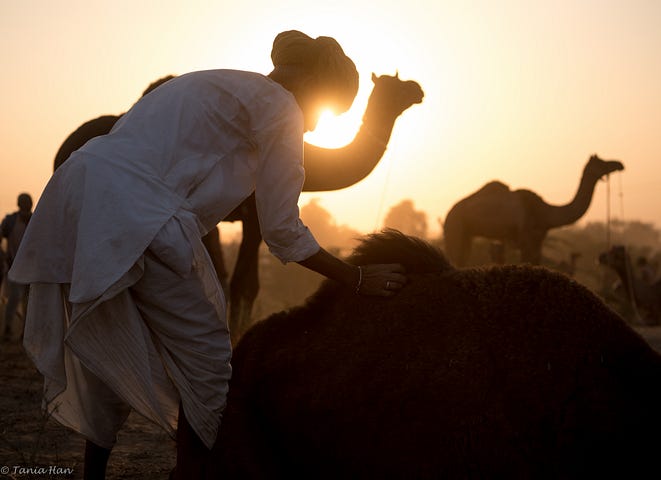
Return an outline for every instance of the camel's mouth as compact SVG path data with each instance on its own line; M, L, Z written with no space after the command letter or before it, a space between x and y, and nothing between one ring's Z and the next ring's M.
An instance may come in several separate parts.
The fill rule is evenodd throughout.
M416 104L421 104L423 100L424 96L424 92L420 89L416 96L415 95L414 102Z
M422 103L424 96L424 92L419 84L414 81L410 80L406 82L410 85L410 92L411 100L413 104L418 104Z
M623 171L624 169L624 165L619 161L614 160L609 162L609 166L610 166L612 170L610 171Z
M604 170L603 168L604 172L600 177L600 179L603 179L612 173L615 172L624 170L624 165L620 161L614 160L603 162L606 164Z

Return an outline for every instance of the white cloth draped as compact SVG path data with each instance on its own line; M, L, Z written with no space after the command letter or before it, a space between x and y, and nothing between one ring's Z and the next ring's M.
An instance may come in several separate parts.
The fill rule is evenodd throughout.
M126 414L123 402L173 433L180 399L189 422L208 447L213 443L226 396L230 351L222 292L200 238L254 191L262 234L272 253L284 262L304 260L320 248L300 219L297 203L304 179L302 114L291 94L269 78L250 72L215 70L178 76L142 98L107 135L90 140L56 171L40 198L9 275L14 281L32 284L25 333L25 347L46 379L46 400L58 408L56 418L101 445L110 446ZM107 405L97 408L89 403L103 396L104 387L113 390ZM176 285L178 294L156 295L164 286ZM116 412L103 419L102 407Z

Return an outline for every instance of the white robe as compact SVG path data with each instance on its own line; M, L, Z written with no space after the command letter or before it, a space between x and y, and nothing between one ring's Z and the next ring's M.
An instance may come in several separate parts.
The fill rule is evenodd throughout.
M226 331L225 304L219 284L209 273L213 269L199 239L254 191L262 234L271 252L283 262L304 260L318 251L319 245L299 219L298 200L304 179L302 114L292 94L266 77L255 73L227 70L214 70L186 74L171 80L142 98L124 115L109 134L90 140L56 171L41 195L9 275L14 281L32 285L24 338L27 350L46 379L47 401L68 400L55 417L103 446L111 446L124 411L109 425L99 425L99 415L84 397L85 374L74 376L81 366L114 391L120 399L174 434L177 404L181 400L189 422L207 446L213 445L230 373L219 366L214 376L186 368L173 372L171 363L196 365L194 359L186 357L185 349L163 355L164 337L196 335L207 327L191 332L186 326L170 325L166 336L153 331L160 318L150 318L132 301L131 288L143 287L145 251L156 252L155 259L190 282L191 297L200 289L212 305L202 316L217 312L207 323L221 322L218 335L208 337L217 356L208 360L214 365L229 364L229 337L221 334ZM189 384L199 372L207 381L195 390ZM108 345L111 358L99 361L97 351ZM127 359L129 352L139 352L139 358Z

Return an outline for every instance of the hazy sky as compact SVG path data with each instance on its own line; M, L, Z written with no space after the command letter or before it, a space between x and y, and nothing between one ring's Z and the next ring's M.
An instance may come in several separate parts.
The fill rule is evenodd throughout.
M614 216L661 224L661 0L561 0L550 2L523 0L381 0L337 0L325 3L296 0L235 2L203 0L174 1L0 0L1 64L0 144L4 147L0 177L0 213L15 210L16 194L26 190L37 200L50 175L54 156L64 138L83 122L103 114L119 114L130 107L148 84L161 76L211 68L236 68L268 73L272 67L269 56L273 37L282 30L299 29L312 36L333 35L357 65L361 78L359 95L351 111L336 122L336 145L350 141L358 127L371 88L370 73L395 74L418 81L426 92L424 102L406 111L397 121L389 148L376 170L358 185L336 192L303 194L301 206L316 196L337 222L367 232L379 227L389 208L403 199L412 198L416 208L427 212L432 233L454 203L495 178L514 188L530 188L552 204L568 203L574 195L583 167L591 154L624 162L626 171L611 176L611 212ZM607 187L600 181L588 214L580 222L606 219Z

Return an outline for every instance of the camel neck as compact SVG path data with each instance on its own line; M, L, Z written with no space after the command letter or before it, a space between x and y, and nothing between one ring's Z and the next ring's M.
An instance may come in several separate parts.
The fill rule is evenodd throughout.
M356 184L367 176L376 166L385 152L392 133L396 118L382 106L374 98L370 97L361 125L352 142L344 147L335 149L327 149L305 143L305 162L306 176L303 191L327 191L338 190Z
M361 126L357 136L364 135L374 140L379 140L384 146L387 145L393 130L395 122L399 114L394 112L390 112L382 105L378 105L377 102L369 102L363 118Z
M547 216L549 228L553 228L571 224L577 221L585 214L591 203L594 191L598 178L588 175L584 172L577 191L571 202L565 205L557 206L549 206L549 211Z

